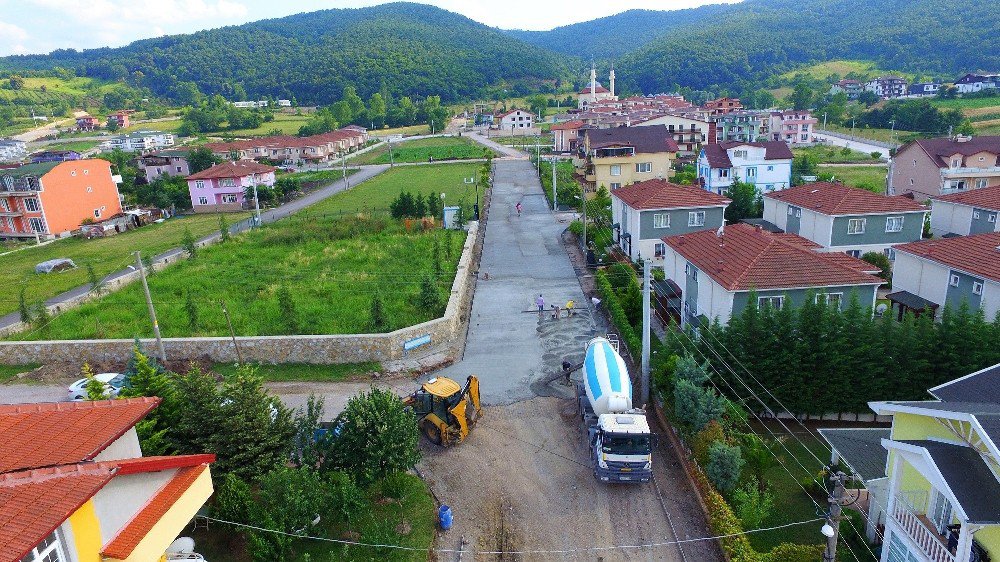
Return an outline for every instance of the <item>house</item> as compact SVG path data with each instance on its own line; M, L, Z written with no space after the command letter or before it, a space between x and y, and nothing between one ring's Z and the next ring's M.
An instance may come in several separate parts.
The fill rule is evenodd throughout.
M697 161L697 168L699 180L704 189L720 194L728 190L735 180L755 184L762 194L784 189L790 186L793 155L787 144L782 141L750 142L725 141L717 144L708 144L703 147Z
M717 231L707 230L661 238L665 245L663 263L665 276L676 284L682 291L681 325L697 325L717 319L724 324L732 317L741 313L748 303L751 293L756 293L757 305L764 307L799 306L808 298L819 299L831 306L845 308L853 294L862 305L874 307L877 287L884 281L872 274L878 270L865 262L840 253L821 252L816 244L796 235L771 233L759 227L737 222Z
M789 233L799 235L822 246L825 251L844 252L854 257L859 257L868 252L881 252L894 259L893 246L921 240L927 208L906 197L882 195L837 183L818 182L800 185L783 190L763 194L764 209L763 218Z
M769 122L769 129L772 141L783 141L791 145L811 143L818 121L808 110L788 110L786 111L775 111L770 113Z
M587 109L590 105L598 102L618 100L614 93L615 87L615 74L613 66L610 68L609 79L610 90L602 86L596 79L596 68L592 65L590 76L590 84L578 92L578 109L583 110Z
M555 124L550 129L553 136L553 148L554 152L576 152L578 144L580 129L585 124L579 120L573 120Z
M74 161L38 163L11 169L0 169L0 238L49 238L68 235L87 219L94 220L104 219L122 212L121 198L117 187L120 177L112 175L110 162L99 159L86 159Z
M1000 75L996 74L979 74L969 73L958 79L954 84L959 94L975 93L983 90L1000 88Z
M232 106L239 108L251 109L260 108L264 108L268 107L268 100L261 100L259 101L242 101L232 102Z
M856 100L864 89L864 85L860 81L851 79L842 79L832 86L829 92L832 96L839 93L845 93L849 100Z
M891 76L879 77L869 81L865 85L865 89L874 93L882 99L896 98L905 96L907 93L907 83L904 78Z
M934 197L960 191L983 188L1000 184L1000 136L959 136L952 138L919 139L912 141L900 147L890 161L889 178L889 193L908 196L921 201Z
M173 134L156 131L138 131L130 133L119 135L110 140L111 149L118 149L127 152L137 152L144 153L156 149L169 147L174 145L175 139Z
M248 140L217 143L208 143L203 145L220 158L233 160L252 159L267 159L273 161L281 161L288 164L300 164L304 162L325 162L364 147L370 138L366 128L351 125L335 131L304 137L277 136L265 137Z
M116 124L118 129L123 129L130 126L130 114L133 112L129 110L121 110L108 115L108 126L110 127L112 123Z
M186 148L179 148L177 149L169 149L152 152L143 156L139 160L139 166L144 171L147 181L151 182L161 175L168 175L187 176L191 174L190 169L187 159L190 151Z
M716 136L716 142L732 141L751 142L770 140L770 112L738 111L709 116L709 120L715 124Z
M886 518L885 508L888 496L887 481L885 476L888 454L881 441L890 437L892 429L879 427L852 427L850 428L821 428L817 431L827 442L831 450L830 467L838 467L855 478L855 482L862 482L868 493L868 499L866 533L869 543L874 544L880 542Z
M742 111L744 107L738 98L723 97L718 99L708 101L702 106L710 115L722 115L734 112Z
M1000 559L1000 483L996 468L1000 463L1000 365L995 365L930 389L932 400L870 402L869 406L877 415L892 416L890 435L880 440L888 454L882 477L885 498L880 500L885 520L881 561L968 562Z
M663 126L621 127L606 129L589 129L584 132L583 142L578 149L578 158L573 161L582 170L589 192L595 192L598 186L604 186L612 191L635 182L656 178L667 179L673 175L671 164L675 158L678 148L669 131Z
M1000 231L1000 184L990 187L968 191L962 191L932 198L931 231L935 236L955 235L966 236L966 235Z
M0 442L4 442L4 454L0 462L0 560L28 562L131 562L165 560L168 547L183 532L213 492L210 465L216 458L212 454L143 457L135 426L159 404L160 398L131 398L118 400L0 405Z
M27 144L23 141L15 139L10 139L0 138L0 162L12 163L19 162L25 159L28 155L27 148Z
M277 106L280 107L292 107L292 103L291 100L285 99L281 99L277 100Z
M256 186L273 186L275 182L275 167L259 164L251 160L243 160L235 162L225 162L186 177L194 212L217 212L242 210L247 200L246 191Z
M907 92L908 96L913 97L925 97L937 95L942 84L935 82L931 82L929 83L916 83L909 85Z
M643 258L651 258L658 262L663 258L665 247L662 241L663 236L689 233L701 230L715 231L723 225L725 209L731 201L725 197L691 186L678 185L661 179L649 179L611 191L613 232L615 241L626 255L635 263Z
M900 318L906 310L918 313L928 312L933 315L940 306L958 307L965 300L973 311L982 309L987 319L993 319L1000 311L1000 231L973 235L928 240L895 246L896 258L893 269L893 292L887 296Z
M499 114L494 121L494 123L499 131L511 131L512 133L517 129L529 129L533 127L534 116L531 112L519 109L514 109Z
M668 114L635 124L635 126L666 126L668 131L672 134L675 142L678 146L678 154L685 156L697 155L705 143L716 142L716 124L708 120L698 118L693 115L673 114Z
M31 163L59 162L77 160L81 159L82 156L78 151L66 150L64 151L46 151L35 153L31 155Z
M89 115L85 115L76 118L76 127L78 131L93 131L100 128L100 121L97 117Z

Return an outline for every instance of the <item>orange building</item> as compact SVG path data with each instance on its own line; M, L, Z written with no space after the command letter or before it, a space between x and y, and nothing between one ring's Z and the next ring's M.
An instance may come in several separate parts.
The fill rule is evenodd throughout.
M11 169L0 170L0 238L24 238L65 236L78 229L85 219L102 220L123 212L121 198L109 162L99 159L86 159L73 161L37 163Z

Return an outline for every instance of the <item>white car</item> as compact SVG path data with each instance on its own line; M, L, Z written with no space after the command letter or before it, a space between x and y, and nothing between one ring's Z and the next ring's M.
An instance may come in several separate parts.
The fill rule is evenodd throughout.
M99 373L93 377L104 385L104 398L116 398L124 384L125 380L125 375L118 373ZM87 399L87 395L86 386L88 382L88 378L82 378L71 384L68 388L68 398L72 401L82 401Z

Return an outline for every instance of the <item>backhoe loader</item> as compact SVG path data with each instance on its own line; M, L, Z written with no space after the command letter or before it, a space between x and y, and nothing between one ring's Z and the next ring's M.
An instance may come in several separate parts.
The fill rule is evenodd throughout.
M454 381L443 376L431 379L422 385L420 389L404 399L404 404L412 410L417 417L419 426L428 439L434 443L446 447L459 443L465 439L482 413L480 399L478 378L473 375L468 377L464 388Z

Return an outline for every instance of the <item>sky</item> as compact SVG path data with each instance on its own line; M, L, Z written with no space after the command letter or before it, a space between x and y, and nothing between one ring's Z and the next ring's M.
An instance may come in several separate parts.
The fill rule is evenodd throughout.
M34 0L0 0L0 56L14 54L47 53L58 48L80 49L124 45L138 39L185 33L330 8L355 8L387 3L379 0ZM615 2L589 0L421 0L494 27L539 30L590 20L631 9L673 10L736 0L619 0Z

